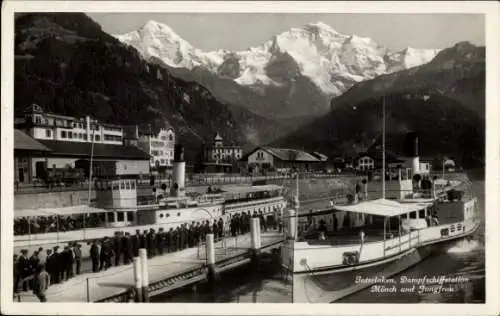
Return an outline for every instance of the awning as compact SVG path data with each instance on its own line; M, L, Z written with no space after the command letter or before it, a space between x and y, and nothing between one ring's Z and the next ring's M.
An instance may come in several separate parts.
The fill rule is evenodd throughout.
M344 205L335 205L334 209L341 211L360 213L381 216L385 216L389 217L396 216L424 209L427 207L432 206L432 203L427 203L423 202L419 203L401 203L396 201L384 199L377 199L377 200L362 202L356 204Z
M68 216L74 214L79 214L88 213L86 214L95 213L99 213L108 212L107 210L98 208L90 207L87 205L76 205L78 206L73 206L57 208L46 208L24 209L14 210L14 218L27 217L34 217L43 216L47 217L52 216Z
M236 186L232 186L222 187L221 189L226 192L228 193L241 194L245 194L259 192L271 191L278 190L282 189L282 187L277 185L260 185L258 186L242 186L238 187Z

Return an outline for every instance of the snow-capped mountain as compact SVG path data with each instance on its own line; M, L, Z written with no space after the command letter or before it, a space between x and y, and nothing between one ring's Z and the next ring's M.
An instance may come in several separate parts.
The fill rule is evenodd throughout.
M293 28L275 36L259 46L236 52L221 50L205 52L194 47L174 32L170 27L154 21L150 21L138 30L122 35L114 35L121 41L137 49L146 59L157 58L169 67L189 69L201 68L214 75L211 80L231 80L239 86L259 95L273 100L273 109L257 107L251 104L245 104L233 95L224 101L238 104L265 115L279 117L313 114L320 115L329 110L329 99L343 93L355 83L373 78L377 76L417 66L429 62L440 51L436 49L422 49L408 48L401 51L393 51L378 44L370 38L340 34L330 26L322 22L308 24L301 28ZM217 96L217 84L203 82Z

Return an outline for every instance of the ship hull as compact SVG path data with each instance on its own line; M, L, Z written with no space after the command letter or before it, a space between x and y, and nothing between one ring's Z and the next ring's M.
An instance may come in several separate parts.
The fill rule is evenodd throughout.
M463 239L473 234L479 226L478 222L472 228L462 234L453 236L445 240L421 245L410 249L404 252L367 263L362 263L356 266L320 269L312 270L307 272L295 273L291 276L293 284L293 303L331 303L377 284L386 284L388 279L419 263L429 257L445 249L458 240Z

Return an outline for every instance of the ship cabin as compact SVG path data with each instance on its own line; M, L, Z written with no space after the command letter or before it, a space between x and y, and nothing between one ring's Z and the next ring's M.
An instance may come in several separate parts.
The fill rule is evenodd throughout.
M105 227L124 227L132 225L137 221L137 180L134 178L121 178L119 179L101 179L95 181L95 186L96 198L94 204L95 207L104 211L104 215L101 215L104 220Z

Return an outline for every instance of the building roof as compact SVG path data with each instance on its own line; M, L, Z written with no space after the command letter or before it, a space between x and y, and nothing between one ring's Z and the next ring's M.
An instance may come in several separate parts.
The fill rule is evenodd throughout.
M16 129L14 131L14 150L27 150L32 151L47 152L51 151L51 150L42 144L20 130Z
M132 159L137 160L149 160L149 154L134 146L128 146L94 143L93 157L98 158ZM67 156L89 158L91 151L91 143L69 142L49 140L38 140L44 145L52 150L51 155L56 156Z
M418 211L432 205L432 203L402 203L395 201L381 198L381 199L357 203L358 204L342 205L335 205L334 208L341 211L352 212L375 215L380 216L388 216L388 217L400 215L415 211Z
M328 156L325 155L319 152L316 152L316 151L311 154L316 157L320 160L322 161L326 161L328 160Z
M293 149L280 148L268 147L261 147L266 151L275 157L283 161L289 161L312 162L319 162L320 160L314 156L304 151Z
M222 141L223 139L220 135L218 131L217 133L214 139L216 140L214 141Z

